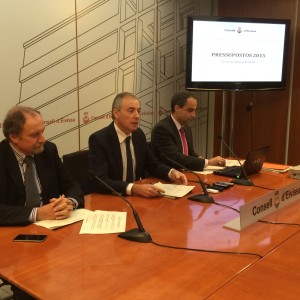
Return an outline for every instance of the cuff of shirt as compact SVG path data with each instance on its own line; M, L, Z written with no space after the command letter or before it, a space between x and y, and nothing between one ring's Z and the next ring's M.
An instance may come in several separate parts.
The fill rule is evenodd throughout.
M29 217L29 222L32 222L33 223L37 221L37 207L33 208Z
M29 222L32 222L33 223L37 221L37 207L33 208L29 217ZM73 205L73 210L77 209L78 205L79 205L77 200L73 198L67 198L70 199L72 201Z
M78 205L79 205L77 200L73 198L67 198L72 201L73 206L73 210L77 209Z
M205 168L209 167L208 166L208 159L205 159L204 169Z
M126 188L126 193L127 195L131 195L132 193L131 192L133 185L133 183L129 183Z
M170 169L170 170L168 174L169 179L172 180L171 176L171 172L175 169L174 168Z

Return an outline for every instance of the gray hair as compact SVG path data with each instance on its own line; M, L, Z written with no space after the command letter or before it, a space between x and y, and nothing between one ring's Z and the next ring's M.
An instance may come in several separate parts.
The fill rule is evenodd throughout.
M123 92L118 94L117 94L114 99L112 105L112 110L111 115L112 113L112 119L114 119L115 118L113 112L114 108L115 109L119 111L121 108L122 103L123 99L124 98L126 97L138 99L137 96L131 93L127 92Z

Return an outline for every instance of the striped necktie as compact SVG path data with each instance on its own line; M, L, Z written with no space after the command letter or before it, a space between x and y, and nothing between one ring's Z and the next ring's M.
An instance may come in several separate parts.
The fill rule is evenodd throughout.
M29 156L26 156L24 160L26 164L26 169L24 173L24 180L26 195L26 204L24 205L31 207L36 207L40 206L41 202L39 201L41 200L39 190L37 184L37 177L36 170L33 157Z

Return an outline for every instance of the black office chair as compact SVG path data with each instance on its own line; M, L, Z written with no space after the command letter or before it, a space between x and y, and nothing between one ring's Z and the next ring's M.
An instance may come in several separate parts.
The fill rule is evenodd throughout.
M152 146L151 141L147 141L147 145L148 147L152 152Z
M89 160L88 156L89 150L80 150L75 152L67 154L66 154L62 156L63 164L65 167L79 183L85 192L88 178L89 164Z

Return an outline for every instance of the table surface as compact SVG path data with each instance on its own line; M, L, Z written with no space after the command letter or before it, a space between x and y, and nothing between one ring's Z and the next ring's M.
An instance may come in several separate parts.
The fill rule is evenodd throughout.
M300 233L298 232L291 237L256 263L251 266L244 272L240 273L227 284L214 293L206 299L213 300L233 299L231 295L234 295L235 299L290 299L298 299L300 294L300 267L298 255L300 251Z
M79 234L82 221L53 231L32 224L24 227L0 227L0 275L37 298L46 299L97 299L101 298L108 299L199 299L221 294L220 299L230 298L230 285L239 289L239 280L233 281L240 276L242 284L252 278L242 275L272 258L270 254L286 242L295 241L300 249L299 238L295 240L300 226L276 225L256 222L239 233L222 227L225 223L237 217L238 213L232 209L212 204L193 202L184 197L176 200L162 197L158 198L144 198L131 196L126 198L133 204L143 224L155 243L177 247L197 249L204 251L166 248L150 243L139 243L121 239L115 234L97 235ZM245 203L270 192L267 188L281 188L295 181L286 174L278 174L262 171L250 177L256 186L235 186L218 194L213 195L215 202L237 208ZM127 211L127 230L137 227L130 208L119 196L94 194L86 196L85 208L92 210L100 209L104 210ZM272 214L266 219L278 222L300 223L300 203L296 202ZM39 234L48 234L48 239L42 243L23 243L11 241L18 233ZM200 175L207 184L219 180L230 181L230 179L213 175ZM189 182L196 186L190 195L201 193L199 183ZM195 180L194 174L186 174L190 180ZM265 270L271 265L265 265Z

